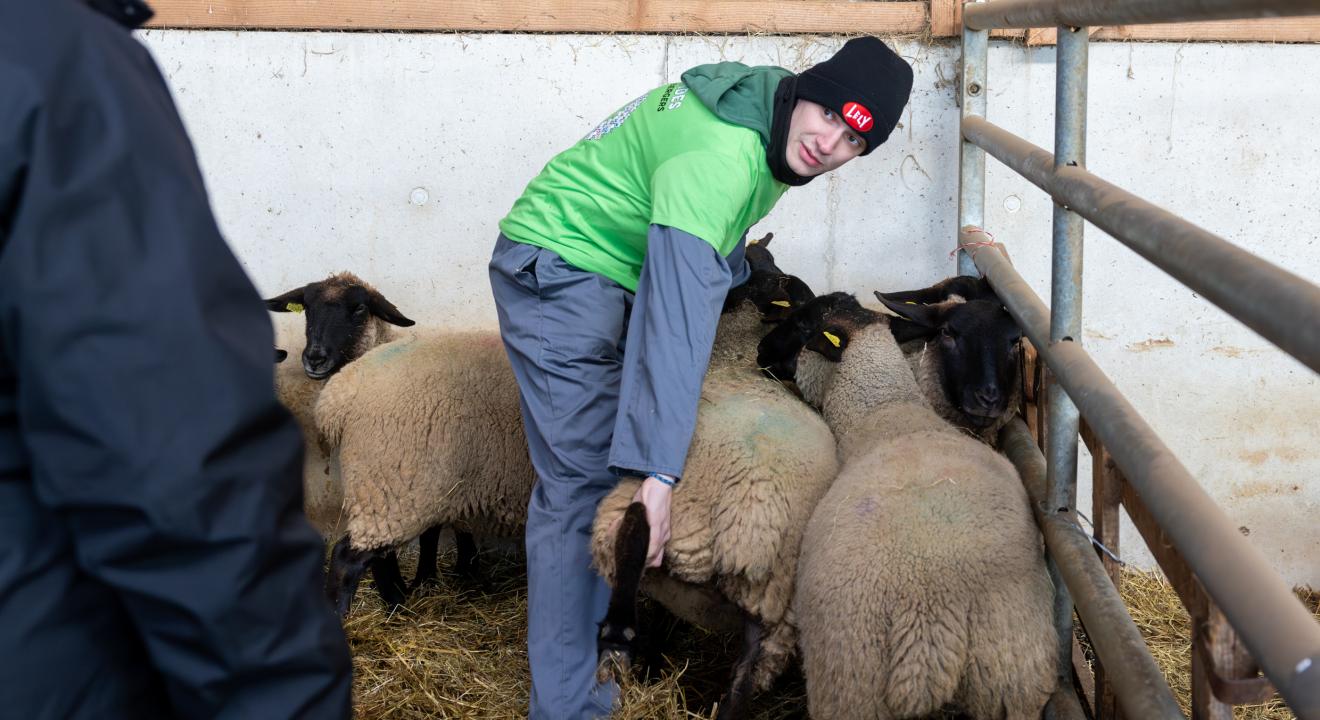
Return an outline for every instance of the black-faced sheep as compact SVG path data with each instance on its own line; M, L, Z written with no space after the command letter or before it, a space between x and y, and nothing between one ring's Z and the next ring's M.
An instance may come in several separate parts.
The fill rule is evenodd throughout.
M816 718L886 720L921 717L952 703L976 718L1037 719L1053 688L1056 638L1051 623L1052 588L1045 571L1040 536L1015 468L989 447L954 428L936 414L918 384L885 315L864 309L849 295L838 293L814 300L761 341L760 363L794 376L805 397L819 407L837 439L842 468L834 484L814 510L803 538L794 604L812 717ZM976 301L935 306L910 305L878 296L888 309L923 328L959 327L955 315L976 311ZM994 343L1019 336L1006 312L995 302L1003 330L990 336ZM992 358L1000 349L989 346L984 352Z
M295 417L304 434L304 509L311 523L330 541L339 537L343 530L343 490L337 474L333 471L329 448L317 431L313 415L314 405L327 379L368 350L396 338L395 327L408 327L414 324L380 293L351 273L343 272L289 291L265 301L268 309L277 313L298 313L304 325L295 331L289 323L276 323L279 342L289 350L276 349L275 387L278 398ZM290 352L301 361L281 363Z
M757 458L740 450L739 427L754 412L784 415L786 430L796 422L811 425L798 404L758 406L765 398L745 396L738 405L725 398L707 403L722 386L709 378L727 377L736 390L766 392L777 402L787 398L764 387L750 350L768 328L757 317L778 321L813 296L801 280L781 273L763 242L747 247L748 262L759 270L726 306L712 360L685 479L674 494L673 535L677 537L679 524L690 520L694 524L681 545L670 539L664 572L643 573L643 556L624 553L639 542L621 529L616 539L608 534L609 527L625 510L635 482L613 492L601 505L595 529L594 552L598 565L615 575L611 607L601 628L602 661L629 657L636 636L634 591L638 586L678 616L710 629L732 631L744 625L744 654L735 668L733 685L721 709L721 717L739 717L751 688L768 686L795 650L781 641L794 635L792 612L780 610L773 595L782 585L740 584L738 590L748 597L731 596L724 588L731 582L719 574L728 569L735 577L739 567L734 561L715 566L715 575L706 575L712 556L725 551L712 545L738 546L738 538L722 538L707 518L712 515L753 526L765 537L781 532L797 538L803 529L782 524L802 518L775 516L787 502L781 500L772 508L756 508L753 499L727 494L723 490L759 478L769 488L802 471L792 463L810 451L796 442L816 443L811 434L785 441L778 454L760 450ZM998 427L1012 415L1011 392L992 397L987 389L1011 383L1016 376L1016 326L1002 324L1003 309L984 280L965 279L898 294L906 302L939 302L941 308L973 302L930 325L894 318L894 332L903 338L911 366L926 371L921 387L927 398L970 432L987 424ZM988 423L958 410L963 396L989 400L972 409L987 416ZM644 534L648 530L644 517L626 522L623 528ZM720 403L738 412L717 416ZM796 556L778 558L789 566ZM762 614L768 604L772 612L768 619ZM926 307L909 311L934 312ZM1003 352L986 353L991 346Z
M326 591L342 614L346 614L363 570L370 565L387 604L402 604L402 585L393 556L394 547L419 537L433 548L435 527L453 525L459 538L459 572L470 575L477 569L471 531L506 537L518 535L525 523L527 505L535 478L521 421L518 389L500 337L494 332L415 332L370 351L342 370L323 390L315 408L316 427L333 449L344 490L344 513L347 532L332 551ZM423 556L433 570L434 556ZM380 576L393 568L394 576Z
M602 623L599 645L606 665L616 652L629 657L636 636L635 595L640 580L648 594L682 618L711 628L738 617L744 631L744 653L735 667L731 689L720 705L720 718L743 716L750 693L767 687L795 654L796 638L790 608L800 538L812 510L837 473L834 439L821 417L780 384L763 378L755 362L755 348L768 327L763 319L779 317L811 295L801 281L761 269L730 298L720 322L703 387L685 472L671 499L671 529L662 572L643 575L648 531L643 515L639 526L634 516L613 536L610 526L626 512L640 481L626 478L599 505L593 532L593 556L603 575L615 579L610 613Z

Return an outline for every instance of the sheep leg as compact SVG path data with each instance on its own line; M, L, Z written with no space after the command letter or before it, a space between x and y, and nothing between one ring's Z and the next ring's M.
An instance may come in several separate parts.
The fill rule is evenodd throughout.
M351 547L351 538L346 535L336 543L332 550L329 568L327 572L325 588L326 597L336 609L341 618L346 618L371 554L369 551L358 550Z
M455 537L457 557L454 571L461 577L471 581L479 581L480 579L477 545L472 534L468 532L455 531Z
M438 545L441 528L438 524L429 528L419 537L419 554L417 567L414 578L409 588L409 593L415 591L424 584L434 580L437 575Z
M392 612L405 603L408 590L400 569L396 552L390 549L386 552L376 551L372 552L368 563L378 592L387 612Z
M735 720L747 717L750 698L754 689L754 670L762 648L763 628L757 620L749 615L744 619L744 638L742 655L735 665L730 689L724 701L720 704L717 715L717 720Z
M597 678L603 684L614 674L615 667L621 675L630 671L638 635L637 599L641 578L646 566L650 532L644 504L633 502L624 513L615 541L615 569L612 593L606 616L599 625Z

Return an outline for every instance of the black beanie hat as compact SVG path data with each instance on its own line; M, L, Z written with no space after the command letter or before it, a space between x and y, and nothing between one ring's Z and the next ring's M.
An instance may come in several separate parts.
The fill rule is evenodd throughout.
M814 102L837 112L867 143L862 155L867 155L886 140L898 122L902 110L907 103L913 82L912 67L877 37L865 36L850 40L831 58L810 68L799 75L796 86L796 97Z

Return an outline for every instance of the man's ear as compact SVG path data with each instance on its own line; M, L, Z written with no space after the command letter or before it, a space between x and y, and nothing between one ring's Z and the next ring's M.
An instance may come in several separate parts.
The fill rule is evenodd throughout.
M813 333L806 343L805 347L820 354L827 359L833 362L839 362L842 358L843 353L848 345L850 337L848 330L836 324L829 324L817 332Z
M369 293L368 308L373 315L394 325L402 327L409 327L415 325L414 321L404 316L397 308L380 293L374 290Z
M301 312L305 304L304 298L305 286L284 293L264 301L268 310L276 312Z

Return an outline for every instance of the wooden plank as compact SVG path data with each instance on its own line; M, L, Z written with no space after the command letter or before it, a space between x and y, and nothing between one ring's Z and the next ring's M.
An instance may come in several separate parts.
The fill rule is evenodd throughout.
M1096 697L1095 693L1096 687L1091 670L1076 634L1074 634L1072 648L1073 681L1078 695L1079 701L1084 704L1088 715L1093 715ZM1099 668L1099 662L1097 657L1095 667Z
M1134 524L1144 537L1149 548L1188 611L1192 630L1192 720L1233 720L1232 702L1258 702L1269 695L1272 689L1263 678L1259 678L1258 668L1236 634L1180 554L1159 527L1129 483L1123 482L1122 502ZM1236 699L1229 695L1242 695Z
M526 0L378 0L371 2L352 0L152 0L156 15L148 27L208 29L274 29L561 32L831 33L887 35L924 32L927 26L927 3L923 0L903 2L850 2L846 0L549 0L540 2Z
M930 0L930 26L932 37L961 37L962 29L963 0ZM990 32L990 38L1023 38L1024 30L1010 29L997 29Z
M961 35L961 10L962 0L930 0L930 22L931 34L936 37L952 37Z
M1120 506L1123 477L1107 450L1094 435L1089 425L1083 423L1082 435L1092 453L1092 513L1095 539L1117 556L1120 551ZM1116 696L1102 664L1097 661L1095 665L1095 700L1093 704L1095 720L1121 720L1123 716L1117 702ZM1097 548L1101 561L1115 588L1121 589L1122 568L1119 562Z
M1212 606L1209 619L1201 623L1194 623L1191 666L1192 718L1196 720L1234 720L1233 706L1225 703L1214 697L1212 683L1214 664L1226 661L1231 666L1233 655L1232 651L1233 633L1222 613Z
M1144 41L1261 42L1307 43L1320 41L1320 17L1295 17L1291 18L1267 18L1246 20L1103 27L1091 36L1093 40Z
M1131 485L1124 481L1121 494L1122 503L1134 525L1145 541L1146 545L1180 598L1194 623L1205 621L1209 614L1209 598L1182 556L1159 526Z

